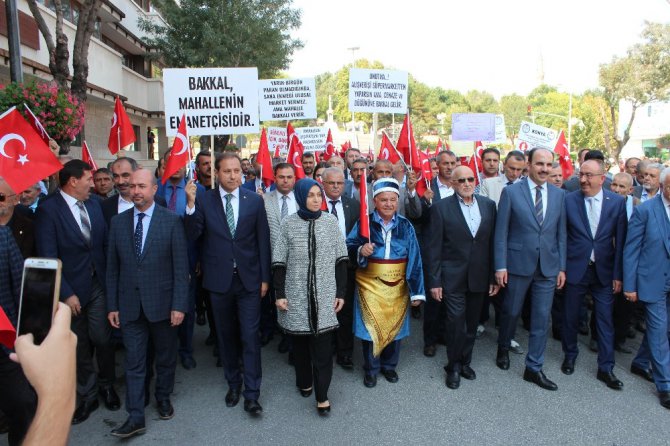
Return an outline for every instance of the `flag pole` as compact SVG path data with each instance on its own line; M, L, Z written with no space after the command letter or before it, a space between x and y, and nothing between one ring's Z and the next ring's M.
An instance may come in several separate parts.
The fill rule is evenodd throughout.
M408 141L409 151L410 163L409 168L406 164L406 169L411 172L413 163L412 156L412 140L413 142L412 128L410 116L410 110L408 107L407 112L408 134Z

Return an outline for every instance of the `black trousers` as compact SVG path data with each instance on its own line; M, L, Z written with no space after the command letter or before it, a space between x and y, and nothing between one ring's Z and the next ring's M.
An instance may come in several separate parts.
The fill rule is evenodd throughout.
M627 332L632 320L634 311L634 303L626 300L623 295L623 293L614 294L613 322L614 326L614 337L615 345L620 345L626 342ZM595 340L598 339L595 327L595 311L593 311L590 318L591 338Z
M307 389L313 387L315 396L317 402L324 402L328 400L328 390L331 382L333 370L332 351L332 331L317 335L292 335L291 338L293 346L293 357L296 376L296 386L301 389Z
M337 313L337 317L339 325L336 336L337 352L337 356L341 357L345 356L352 357L354 340L353 331L353 311L354 301L355 279L355 268L349 268L347 271L347 283L345 295L345 303L341 310Z
M115 371L114 350L111 344L111 326L108 321L104 291L97 276L93 276L91 298L78 316L72 316L71 328L77 337L76 357L77 361L77 395L79 402L97 400L97 384L104 386L114 385L115 377ZM93 360L94 352L97 360L99 376L97 376Z
M460 371L461 365L469 365L471 361L473 348L482 305L486 293L475 293L463 291L465 292L454 292L442 294L446 309L446 329L447 351L448 362L447 367L450 370Z
M0 409L7 416L9 423L8 443L12 446L21 444L35 414L37 403L37 397L33 389L30 385L21 368L20 365L10 360L9 356L0 347Z

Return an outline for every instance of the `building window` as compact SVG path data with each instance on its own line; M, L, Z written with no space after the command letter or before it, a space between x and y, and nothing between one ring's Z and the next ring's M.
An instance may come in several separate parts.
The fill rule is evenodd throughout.
M135 135L135 142L129 146L128 150L131 151L139 152L141 149L141 139L140 126L136 125L133 125L133 131Z

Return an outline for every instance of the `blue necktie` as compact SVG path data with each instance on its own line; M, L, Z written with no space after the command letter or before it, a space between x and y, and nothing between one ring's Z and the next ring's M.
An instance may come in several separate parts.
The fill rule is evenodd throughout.
M142 220L145 215L144 213L138 213L138 221L135 229L134 238L134 242L136 257L139 261L142 253L142 249L143 227Z
M540 225L542 225L543 221L543 204L541 191L542 189L541 185L536 187L535 206L535 212L537 220Z

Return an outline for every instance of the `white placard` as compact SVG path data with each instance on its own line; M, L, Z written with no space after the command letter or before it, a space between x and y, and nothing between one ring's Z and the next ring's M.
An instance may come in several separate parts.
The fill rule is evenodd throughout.
M524 151L539 147L551 150L553 151L555 147L559 133L555 130L538 125L530 122L522 121L516 141L516 149Z
M295 129L296 134L298 135L304 147L304 152L325 151L325 145L328 131L328 127L300 127ZM285 156L288 150L287 143L287 133L286 128L280 127L267 127L267 133L269 150L272 155L279 146L279 152L281 156Z
M315 119L317 117L316 104L316 95L315 82L314 78L304 78L300 79L283 79L259 80L259 91L260 117L260 121L275 120Z
M497 114L495 120L495 141L491 141L494 143L504 143L507 141L506 130L504 115L500 114Z
M258 98L258 69L254 68L187 68L181 69L170 68L163 71L166 136L175 136L182 114L186 114L189 135L217 135L237 133L259 133Z
M349 111L356 112L369 112L407 114L408 78L408 72L404 71L373 69L356 69L352 68L349 72Z

